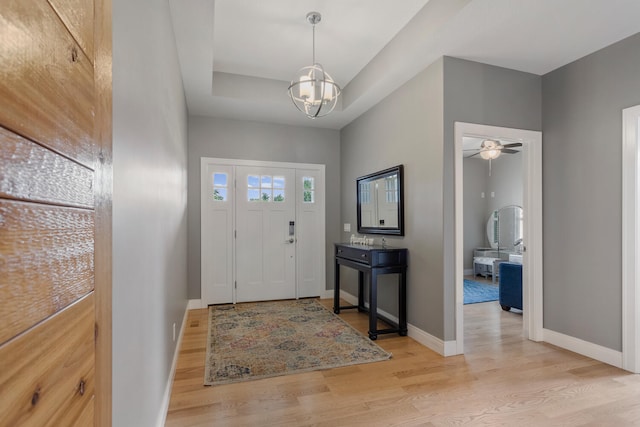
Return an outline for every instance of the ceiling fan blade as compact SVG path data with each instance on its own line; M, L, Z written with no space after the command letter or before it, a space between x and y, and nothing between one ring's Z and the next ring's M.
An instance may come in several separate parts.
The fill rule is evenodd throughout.
M504 144L503 147L508 148L515 147L519 147L523 145L522 143L513 143L509 144Z
M517 150L510 149L506 148L508 149L503 149L501 150L504 154L505 153L511 154L521 152Z
M474 157L480 154L480 152L478 152L472 155L467 157L468 158Z

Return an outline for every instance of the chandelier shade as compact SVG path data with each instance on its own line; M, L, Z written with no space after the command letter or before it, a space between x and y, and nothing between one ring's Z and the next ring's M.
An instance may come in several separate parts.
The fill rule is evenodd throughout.
M296 108L308 117L313 119L319 117L326 116L335 109L341 89L333 79L324 69L321 64L315 62L315 26L321 19L321 15L317 12L309 12L307 15L307 21L313 25L313 65L303 67L295 75L288 88L289 95Z

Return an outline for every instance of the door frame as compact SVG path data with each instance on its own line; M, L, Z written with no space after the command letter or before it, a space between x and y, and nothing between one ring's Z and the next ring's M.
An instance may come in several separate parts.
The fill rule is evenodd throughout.
M622 150L622 302L622 368L635 373L640 373L640 317L640 290L638 283L640 276L640 217L639 196L640 186L638 182L640 170L639 164L640 160L640 105L623 109Z
M454 198L455 234L455 270L454 274L455 286L456 354L464 354L464 306L463 289L464 269L463 170L463 136L505 139L522 142L523 146L523 209L525 213L524 232L526 249L523 254L523 333L526 338L535 341L543 341L543 277L542 236L542 132L461 122L455 122L454 153L455 194Z
M212 165L262 167L285 168L299 170L303 169L317 171L321 178L321 186L318 190L321 194L322 206L320 210L322 230L316 244L321 245L319 264L319 271L320 277L318 285L318 295L322 296L325 292L326 282L326 210L325 165L319 164L268 161L256 160L201 157L200 202L201 207L200 230L201 237L205 229L206 216L207 182L208 184L207 166ZM200 288L202 297L205 278L203 259L205 255L204 244L202 237L200 246L201 272ZM296 299L300 297L298 287L299 273L300 246L296 244L296 267L295 277ZM233 263L232 270L232 283L236 282L236 265L235 261L236 239L232 238ZM233 229L236 230L235 204L232 208ZM234 287L232 303L237 303L236 289ZM296 223L299 223L298 211L296 206ZM201 306L206 309L206 302L202 300ZM296 190L299 185L296 181ZM233 177L235 180L235 168Z

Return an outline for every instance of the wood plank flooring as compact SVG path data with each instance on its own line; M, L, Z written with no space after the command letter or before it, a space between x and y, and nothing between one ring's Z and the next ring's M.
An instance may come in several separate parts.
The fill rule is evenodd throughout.
M504 312L496 302L465 305L465 355L443 358L410 338L393 335L380 336L377 343L394 356L388 361L212 387L203 386L207 322L206 309L189 311L175 376L166 426L444 426L448 425L571 426L617 426L640 425L640 377L547 344L535 343L522 338L520 314ZM340 316L364 334L367 328L367 316L348 309ZM329 308L332 300L321 300Z

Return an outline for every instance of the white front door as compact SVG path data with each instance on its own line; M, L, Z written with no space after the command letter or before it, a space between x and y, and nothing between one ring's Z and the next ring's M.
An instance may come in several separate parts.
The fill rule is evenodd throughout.
M295 221L296 201L295 169L249 166L237 166L236 174L236 301L240 302L296 298L296 247Z

